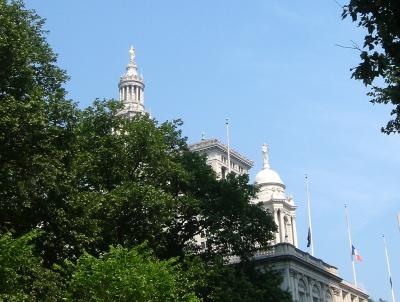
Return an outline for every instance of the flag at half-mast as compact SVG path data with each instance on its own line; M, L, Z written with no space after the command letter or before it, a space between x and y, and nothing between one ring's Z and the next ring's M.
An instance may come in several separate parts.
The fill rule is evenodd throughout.
M308 228L307 243L307 247L310 247L311 245L311 239L312 241L311 234L311 230L312 229Z
M357 261L362 262L362 258L358 251L354 246L353 244L352 247L352 257L354 257Z

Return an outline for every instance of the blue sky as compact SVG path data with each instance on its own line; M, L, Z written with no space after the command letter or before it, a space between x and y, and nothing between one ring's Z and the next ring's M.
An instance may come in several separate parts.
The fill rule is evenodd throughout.
M361 45L363 32L348 21L340 20L341 9L334 0L279 1L275 0L234 1L210 0L197 1L171 0L126 1L72 0L68 1L28 0L27 7L36 9L41 16L47 19L48 39L52 47L59 55L59 65L67 71L71 78L67 85L69 96L83 107L87 106L96 98L116 98L118 94L118 80L128 62L128 50L131 44L136 48L137 62L145 77L145 107L160 121L182 118L184 122L183 130L190 143L199 140L203 131L207 136L225 140L224 118L230 118L232 147L256 162L251 174L252 179L261 167L261 145L265 142L270 145L271 166L279 173L298 206L297 221L300 247L306 251L307 219L304 173L309 173L315 246L315 255L327 262L338 267L340 276L351 282L352 276L343 205L348 204L354 244L364 258L363 264L356 264L358 282L375 298L390 299L390 293L381 233L386 233L391 258L392 272L397 298L400 292L400 234L396 222L396 212L400 212L400 188L398 174L400 167L400 136L386 136L378 131L389 117L390 107L369 104L363 84L350 79L350 70L359 60L357 52L336 45L350 45L352 39Z

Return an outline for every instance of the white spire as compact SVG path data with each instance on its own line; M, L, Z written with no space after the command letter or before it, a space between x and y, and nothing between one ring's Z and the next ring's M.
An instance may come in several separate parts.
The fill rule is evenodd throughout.
M135 57L136 51L132 45L129 50L129 62L126 68L126 72L121 77L119 83L119 97L120 101L124 104L124 108L117 113L119 115L123 115L129 117L129 118L139 113L141 114L145 112L144 105L144 86L145 88L143 77L138 75L138 71L137 66L135 61Z

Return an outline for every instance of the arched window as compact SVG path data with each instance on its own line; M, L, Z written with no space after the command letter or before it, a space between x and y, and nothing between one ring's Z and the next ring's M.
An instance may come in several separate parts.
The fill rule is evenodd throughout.
M307 290L306 289L306 285L304 281L300 279L298 283L298 290L299 302L306 302L306 294Z
M317 285L314 285L312 291L312 301L315 302L320 302L322 301L319 288L318 289Z
M333 298L329 290L327 290L325 294L325 302L333 302Z

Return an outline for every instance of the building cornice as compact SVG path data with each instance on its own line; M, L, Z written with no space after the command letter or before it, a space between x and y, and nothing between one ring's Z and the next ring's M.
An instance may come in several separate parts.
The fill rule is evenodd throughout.
M227 146L216 139L206 139L208 140L203 140L197 143L196 143L189 145L190 150L198 152L214 148L216 148L226 153L227 155L228 151L228 147ZM230 149L230 155L235 159L250 167L250 168L253 166L254 162L248 159L240 154L236 151L231 148Z
M349 292L354 293L366 299L368 298L368 294L362 289L344 280L337 275L337 268L327 263L320 259L313 256L308 253L303 251L288 243L278 243L267 250L263 250L256 253L253 258L256 261L260 263L275 264L279 261L292 261L299 264L303 267L306 267L311 270L329 278L330 279L338 282L340 289ZM231 256L230 263L236 263L240 262L240 258Z

